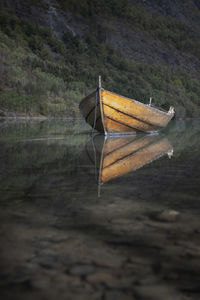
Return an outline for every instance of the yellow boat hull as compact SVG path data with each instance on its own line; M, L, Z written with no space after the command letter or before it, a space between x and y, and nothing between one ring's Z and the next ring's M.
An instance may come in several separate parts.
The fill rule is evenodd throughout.
M146 105L138 101L125 97L119 95L100 88L95 92L84 98L81 102L79 107L86 121L95 129L105 134L124 134L142 132L146 132L148 133L158 131L162 128L166 126L172 118L174 114L173 108L167 112L151 106L150 105Z

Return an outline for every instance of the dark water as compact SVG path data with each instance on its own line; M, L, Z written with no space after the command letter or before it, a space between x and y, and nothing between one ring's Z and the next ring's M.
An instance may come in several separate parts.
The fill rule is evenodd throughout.
M89 127L81 120L34 121L30 122L1 120L0 125L0 283L4 299L29 299L37 297L43 299L54 299L58 296L67 299L200 299L200 232L199 228L200 198L200 120L173 121L163 133L148 141L140 136L139 144L144 141L148 146L141 146L134 151L132 160L126 162L133 170L137 156L138 160L134 171L112 178L98 187L98 178L101 174L103 161L101 157L105 157L105 141L98 138L91 140ZM122 151L117 160L119 164L118 172L123 169L124 160ZM117 147L122 147L120 143L111 150L115 155ZM165 139L165 143L158 147L158 141Z

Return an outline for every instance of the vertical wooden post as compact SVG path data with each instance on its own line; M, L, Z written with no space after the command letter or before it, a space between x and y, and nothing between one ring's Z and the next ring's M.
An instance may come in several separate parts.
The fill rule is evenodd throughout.
M99 88L101 88L101 76L99 74Z

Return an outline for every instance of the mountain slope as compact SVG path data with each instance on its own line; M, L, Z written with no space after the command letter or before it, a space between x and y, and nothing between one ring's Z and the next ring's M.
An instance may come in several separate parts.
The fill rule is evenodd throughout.
M200 91L199 81L200 73L200 10L198 1L190 0L161 1L157 0L146 1L140 0L113 0L109 1L103 0L81 0L56 1L51 0L35 1L33 5L30 0L3 0L0 9L0 106L0 112L3 116L11 111L23 114L61 116L78 115L78 104L83 96L96 88L98 75L102 75L104 87L118 93L147 103L151 96L156 105L166 108L174 104L178 117L192 116L196 117L200 115L199 101Z

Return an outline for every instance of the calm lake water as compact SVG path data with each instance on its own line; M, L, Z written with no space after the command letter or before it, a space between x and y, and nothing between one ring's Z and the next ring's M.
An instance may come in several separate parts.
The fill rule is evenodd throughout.
M199 299L200 259L199 225L200 199L200 120L174 121L160 134L153 136L140 135L136 137L104 139L101 135L91 138L90 129L83 120L19 121L0 120L0 127L0 271L0 284L5 298L15 294L14 299L28 299L36 297L43 299L69 296L65 299L132 299L168 299Z

